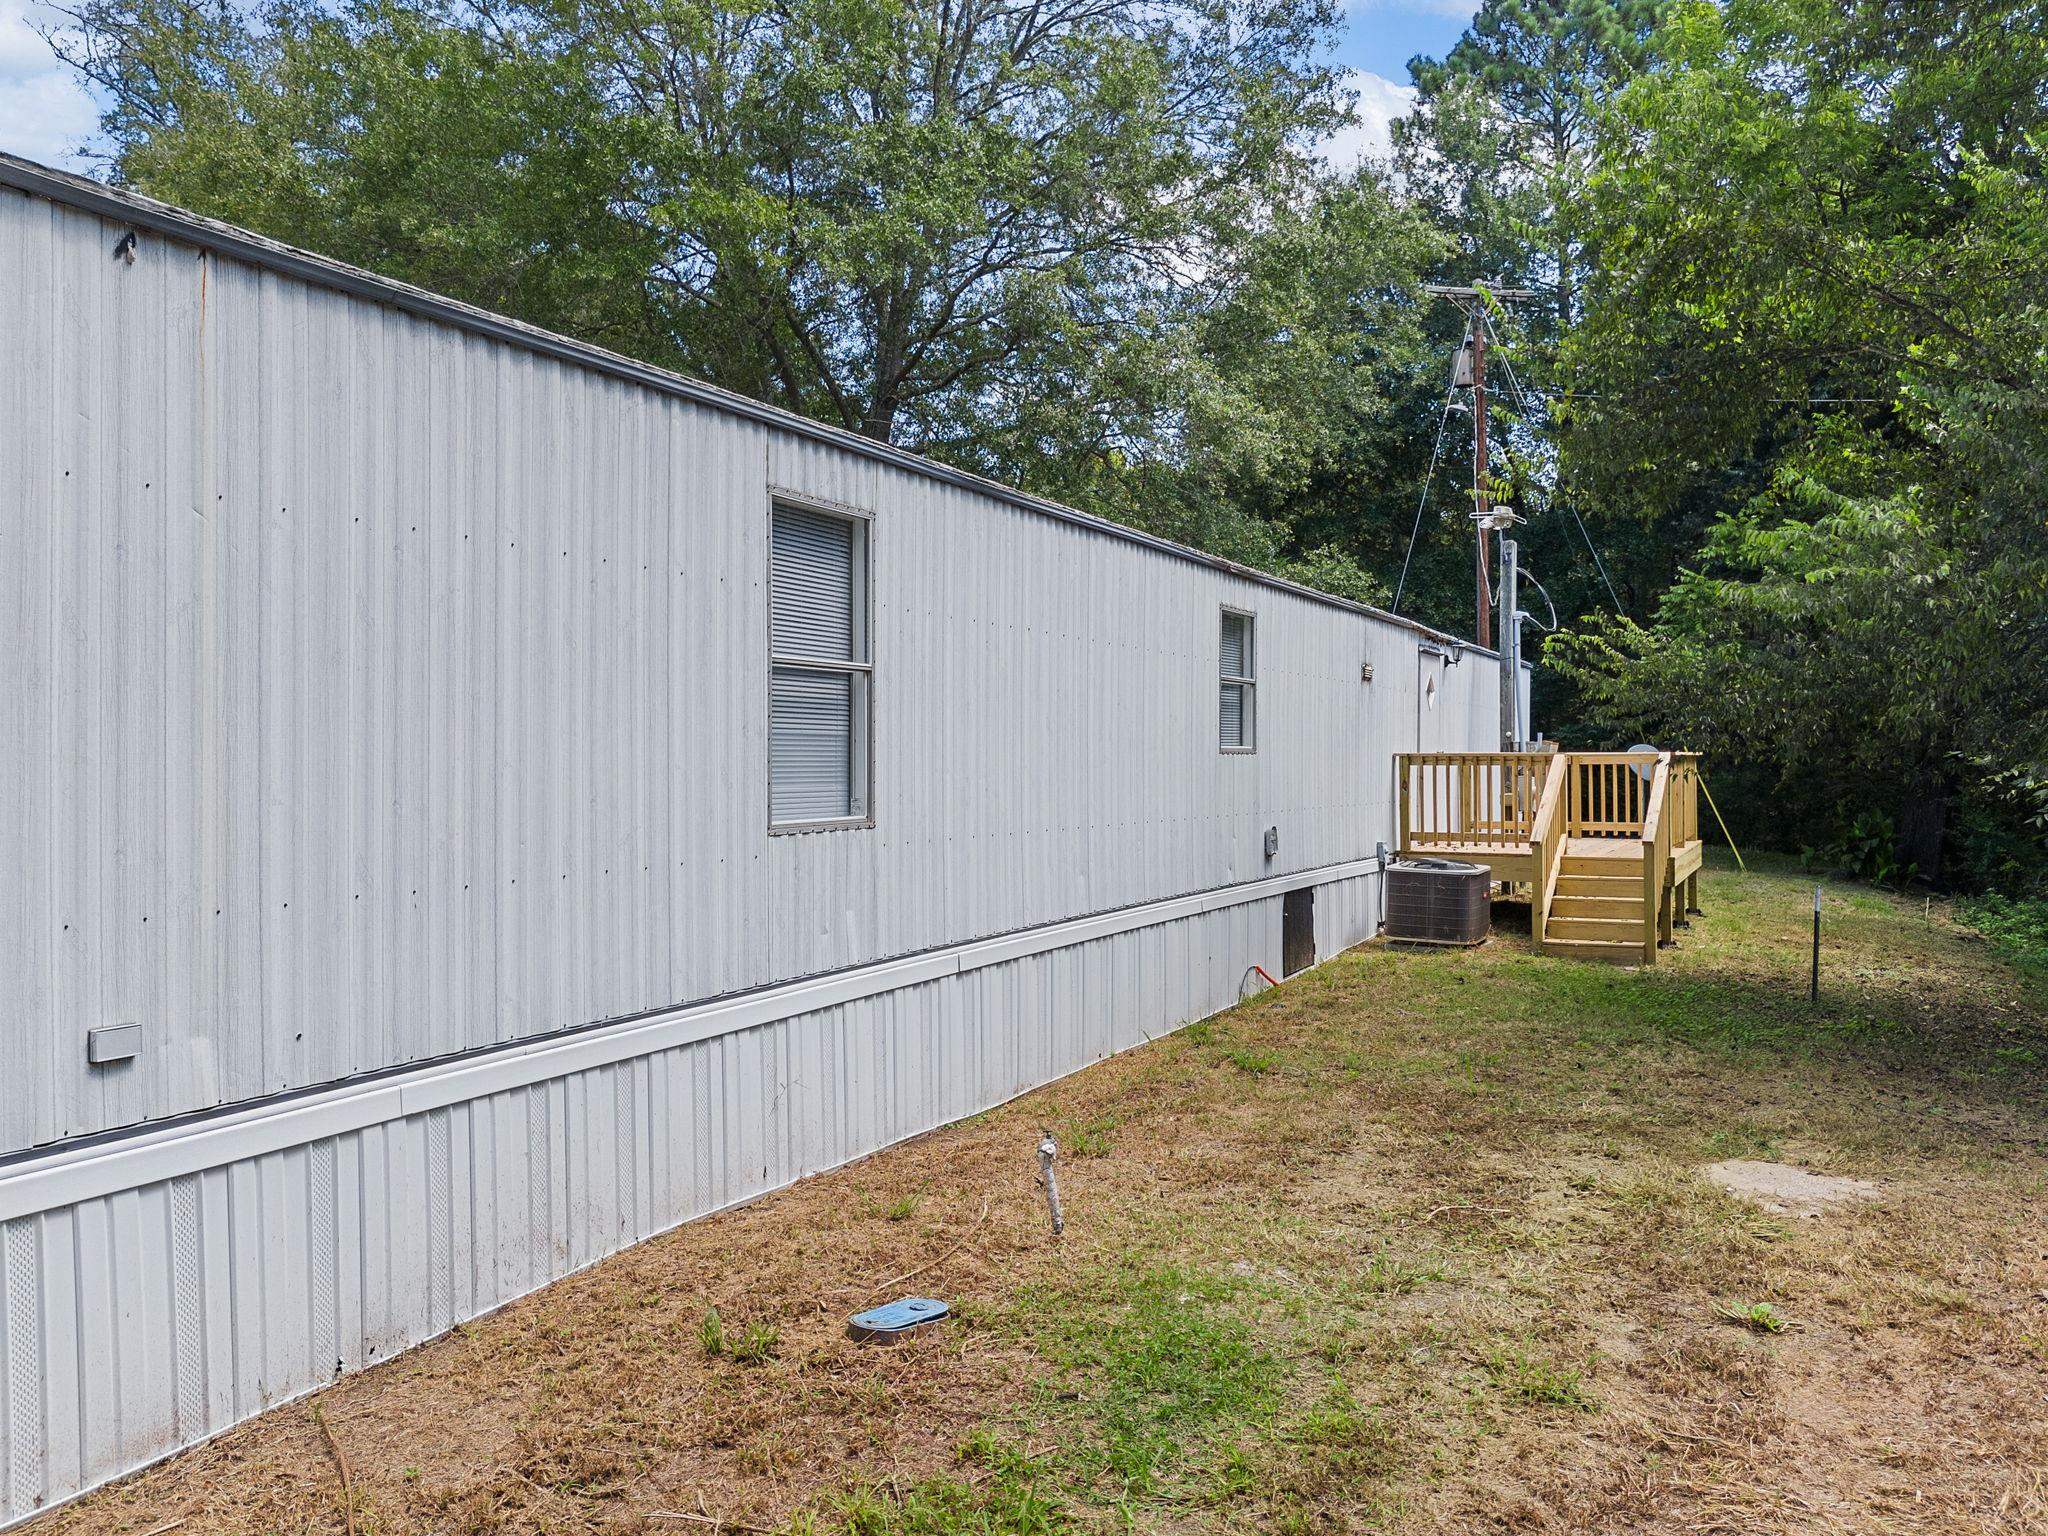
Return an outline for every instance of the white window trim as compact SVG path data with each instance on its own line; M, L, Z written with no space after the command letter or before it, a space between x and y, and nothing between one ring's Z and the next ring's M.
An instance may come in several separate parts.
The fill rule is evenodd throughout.
M1248 741L1244 744L1235 746L1224 743L1221 736L1220 699L1218 706L1218 751L1227 755L1253 755L1257 752L1258 733L1257 689L1258 645L1256 612L1225 604L1220 606L1218 626L1218 686L1229 684L1241 685L1243 691ZM1221 650L1221 620L1224 615L1236 615L1245 621L1247 674L1242 677L1223 674Z
M773 808L773 732L765 732L763 785L767 792L768 833L775 836L874 828L874 796L874 517L873 512L772 485L767 498L765 525L767 556L765 620L767 659L764 719L772 721L774 678L776 670L798 670L849 676L854 680L856 701L851 722L855 738L851 749L857 773L855 795L863 810L853 816L799 821L776 821ZM774 648L774 519L779 507L852 522L858 530L855 576L861 586L855 607L866 660L841 662L778 654Z

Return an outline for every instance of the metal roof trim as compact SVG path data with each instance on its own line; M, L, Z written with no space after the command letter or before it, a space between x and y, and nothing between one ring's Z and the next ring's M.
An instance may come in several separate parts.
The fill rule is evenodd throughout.
M845 450L1028 511L1199 564L1275 590L1386 623L1439 642L1498 659L1498 652L1379 608L1342 598L1011 487L1001 482L607 350L307 251L136 193L0 152L0 186L144 229L190 245L500 341Z

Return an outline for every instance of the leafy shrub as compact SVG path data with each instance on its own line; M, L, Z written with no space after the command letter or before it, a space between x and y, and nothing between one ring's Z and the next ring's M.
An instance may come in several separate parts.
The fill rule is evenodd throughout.
M1913 864L1900 862L1896 855L1897 827L1890 816L1878 810L1864 810L1821 847L1806 850L1803 856L1807 865L1823 867L1848 877L1875 884L1902 884L1917 873Z
M1954 818L1952 863L1957 884L1971 891L1997 891L2009 897L2048 899L2048 781L2027 767L1978 764L1979 773L1960 798Z
M2048 898L2016 899L1993 893L1963 903L1959 911L1964 920L1988 936L1999 949L2029 968L2048 972Z

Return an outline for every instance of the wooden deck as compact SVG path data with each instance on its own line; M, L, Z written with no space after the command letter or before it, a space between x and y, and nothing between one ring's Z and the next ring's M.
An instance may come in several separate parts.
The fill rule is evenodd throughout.
M1396 760L1401 856L1450 858L1486 866L1498 882L1528 889L1533 937L1543 952L1630 964L1654 964L1658 951L1697 910L1697 883L1703 855L1698 819L1698 755L1680 752L1398 754Z

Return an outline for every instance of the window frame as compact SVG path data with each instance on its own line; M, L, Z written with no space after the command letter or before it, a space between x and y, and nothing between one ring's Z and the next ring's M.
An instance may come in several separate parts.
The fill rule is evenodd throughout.
M874 515L871 511L773 485L768 492L764 528L766 539L766 572L764 612L765 685L764 780L768 834L774 836L874 828L874 712ZM857 589L852 607L862 661L840 661L778 653L774 644L775 518L781 509L844 521L854 529L853 574ZM855 815L779 822L774 813L774 693L776 672L790 670L849 677L853 697L849 762Z
M1222 603L1219 607L1218 628L1218 751L1226 755L1253 755L1257 753L1258 733L1257 684L1258 650L1256 612ZM1228 684L1241 687L1244 704L1245 741L1238 745L1227 744L1222 735L1220 689ZM1246 673L1240 677L1223 672L1222 637L1223 619L1233 615L1244 621Z

